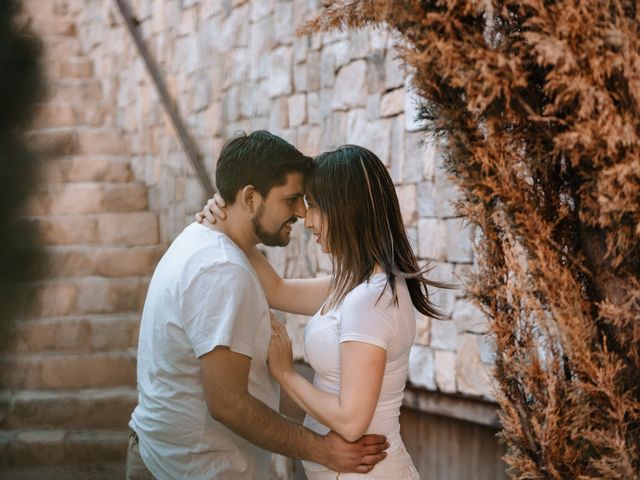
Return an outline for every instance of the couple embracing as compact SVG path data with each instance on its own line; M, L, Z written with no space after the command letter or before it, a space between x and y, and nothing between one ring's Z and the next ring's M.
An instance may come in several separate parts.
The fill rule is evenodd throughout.
M138 404L132 415L127 467L128 479L267 479L271 452L302 459L308 479L364 478L401 480L420 478L400 438L399 416L407 374L409 353L415 334L414 309L429 316L440 316L428 297L427 286L439 284L428 280L419 266L406 236L393 183L381 160L365 148L349 145L310 159L284 140L263 130L231 139L222 149L215 174L219 193L171 245L154 271L143 311L138 348ZM330 253L334 273L329 277L309 279L282 279L255 245L287 246L293 223L302 218L325 253ZM307 358L316 373L312 384L294 370L290 342L285 329L268 308L312 316L305 329L304 341ZM280 387L308 414L302 426L278 413Z

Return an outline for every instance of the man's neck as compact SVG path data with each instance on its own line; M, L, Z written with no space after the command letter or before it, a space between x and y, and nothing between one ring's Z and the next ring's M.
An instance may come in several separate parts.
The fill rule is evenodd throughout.
M250 226L242 225L242 222L234 222L228 216L227 219L223 220L218 219L214 225L205 220L203 221L203 225L215 231L222 233L228 237L241 249L246 252L251 248L255 246L258 242Z

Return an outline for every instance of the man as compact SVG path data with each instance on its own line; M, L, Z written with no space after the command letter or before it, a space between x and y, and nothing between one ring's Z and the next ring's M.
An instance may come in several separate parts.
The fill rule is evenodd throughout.
M288 244L292 224L306 213L303 201L304 176L312 161L282 139L263 130L235 138L224 146L217 165L216 184L227 204L227 220L209 226L193 223L177 237L159 263L151 281L143 312L138 351L138 404L129 423L132 431L127 461L127 478L196 479L267 479L270 456L265 450L320 463L338 471L367 472L384 457L385 439L379 436L367 436L355 443L348 443L333 432L323 438L276 413L279 393L277 385L270 377L266 363L271 329L268 305L256 274L242 251L259 243L272 246Z

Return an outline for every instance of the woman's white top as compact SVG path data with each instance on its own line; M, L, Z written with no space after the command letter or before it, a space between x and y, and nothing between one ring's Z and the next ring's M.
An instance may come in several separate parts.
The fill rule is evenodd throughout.
M414 309L406 283L403 279L396 279L398 303L394 304L390 286L386 285L386 274L380 273L371 276L368 282L362 283L348 293L340 304L322 315L322 309L309 320L304 333L304 343L307 358L314 371L314 386L320 390L338 395L340 391L340 342L355 341L379 346L387 351L386 367L377 406L366 433L385 435L390 443L389 452L401 446L399 417L408 370L409 353L415 337L415 320ZM322 436L328 432L329 428L307 414L304 425ZM304 462L306 469L319 470L326 467L310 462Z

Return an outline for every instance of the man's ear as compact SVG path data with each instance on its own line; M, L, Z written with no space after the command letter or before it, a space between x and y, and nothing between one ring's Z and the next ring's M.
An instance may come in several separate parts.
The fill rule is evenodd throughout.
M239 201L243 208L250 213L254 214L262 201L262 197L253 185L247 185L240 190L239 195Z

